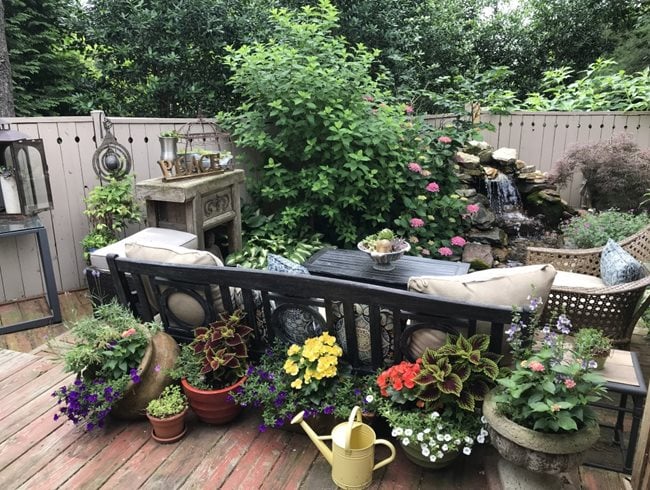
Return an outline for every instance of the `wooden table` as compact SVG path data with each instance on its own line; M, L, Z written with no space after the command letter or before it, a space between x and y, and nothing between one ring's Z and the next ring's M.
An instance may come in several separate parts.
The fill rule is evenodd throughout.
M407 289L408 279L414 276L449 276L468 273L469 263L445 261L411 256L404 256L394 262L395 268L389 271L380 271L373 269L373 261L368 254L357 250L335 249L323 249L315 254L306 261L304 265L311 274L315 275L356 281L400 289Z
M164 181L162 177L146 180L136 183L136 199L146 201L147 224L151 227L169 228L189 232L198 236L198 249L206 249L205 232L220 225L226 225L229 243L229 253L240 250L242 246L241 230L240 185L245 181L244 172L241 168L215 175L168 181Z

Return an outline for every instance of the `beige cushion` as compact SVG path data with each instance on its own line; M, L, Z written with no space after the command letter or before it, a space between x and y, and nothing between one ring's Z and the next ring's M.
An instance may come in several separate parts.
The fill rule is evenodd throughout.
M209 252L205 251L188 249L183 247L136 243L126 243L125 248L126 257L143 260L182 265L211 265L217 267L223 266L221 260ZM207 322L203 309L197 300L184 293L174 293L169 296L167 305L170 312L180 320L195 327L203 325ZM211 289L214 300L214 306L217 312L224 311L220 288L214 284ZM150 285L146 285L150 303L156 309L157 303Z
M561 271L557 271L555 279L553 283L553 287L560 288L579 288L583 289L602 288L606 287L601 278L594 276L583 274Z
M481 303L493 306L497 305L526 307L530 302L529 296L541 297L543 302L547 300L556 272L555 267L547 264L507 268L489 269L468 274L455 276L433 276L413 277L408 280L408 290L464 302ZM409 349L412 356L419 357L426 348L436 348L444 342L445 335L439 331L427 329L417 330L412 334Z

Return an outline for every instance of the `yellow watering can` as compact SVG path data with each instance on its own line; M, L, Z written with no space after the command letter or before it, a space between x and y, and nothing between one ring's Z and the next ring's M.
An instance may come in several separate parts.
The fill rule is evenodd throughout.
M297 414L290 423L294 424L299 423L304 430L332 467L332 478L335 484L341 488L347 490L365 489L371 484L373 471L382 467L393 461L396 453L395 448L390 442L383 439L377 439L374 431L369 425L362 423L361 409L355 406L351 412L348 421L339 424L333 428L331 435L327 436L318 436L303 419L304 411ZM390 449L392 455L376 464L374 462L374 446L381 443ZM321 441L332 439L332 450Z

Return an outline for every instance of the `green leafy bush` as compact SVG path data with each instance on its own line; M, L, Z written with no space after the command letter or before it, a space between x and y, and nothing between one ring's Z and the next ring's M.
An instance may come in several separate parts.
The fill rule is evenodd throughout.
M641 150L626 134L620 134L608 140L576 146L569 150L563 158L554 164L551 177L556 184L564 185L570 182L575 171L580 170L586 182L586 186L592 206L599 210L614 208L625 210L636 209L642 200L647 184L650 180L650 152Z
M455 189L453 166L447 162L452 149L432 143L447 131L438 131L411 115L412 108L403 104L395 104L370 75L377 54L360 45L352 47L331 33L337 26L338 12L327 0L320 0L318 7L303 7L299 13L283 9L273 10L274 38L266 42L229 50L225 62L233 73L230 82L234 92L245 101L236 111L218 114L219 123L233 134L239 146L251 148L260 153L262 164L255 165L251 191L265 212L275 213L278 224L291 236L299 236L309 230L322 233L327 241L341 245L353 245L362 237L393 222L407 204L404 198L409 162L431 163L431 178L443 185L447 196ZM441 201L427 213L444 222L448 202Z
M623 212L615 210L610 210L597 213L587 213L574 217L560 226L564 236L565 246L572 248L589 248L603 246L609 238L619 241L637 232L650 223L650 217L645 213L635 215L629 212Z

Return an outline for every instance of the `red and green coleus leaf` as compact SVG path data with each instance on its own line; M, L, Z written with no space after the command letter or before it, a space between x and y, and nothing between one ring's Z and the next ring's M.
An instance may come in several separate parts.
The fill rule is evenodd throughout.
M483 334L476 334L469 338L468 341L471 345L471 350L477 350L483 352L487 351L489 345L490 339L489 335Z
M490 387L484 380L476 379L464 384L463 388L463 392L467 392L473 396L475 400L483 400L489 391Z
M499 368L496 362L483 356L478 366L478 370L484 374L488 378L495 381L499 374Z
M458 395L457 406L462 409L473 412L475 409L475 398L468 390L464 390Z
M423 387L422 388L418 395L418 398L425 402L431 402L439 399L442 393L436 384L432 383Z
M461 351L465 353L472 352L470 351L474 350L472 345L464 336L460 335L459 335L456 341L456 345L457 349L456 353L461 354L463 353L457 351Z
M472 350L469 354L468 358L469 362L475 365L479 364L481 360L481 352L477 350Z
M442 392L448 394L453 394L459 396L463 388L463 383L461 378L452 373L441 382L438 382L437 385Z

